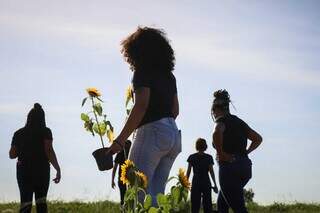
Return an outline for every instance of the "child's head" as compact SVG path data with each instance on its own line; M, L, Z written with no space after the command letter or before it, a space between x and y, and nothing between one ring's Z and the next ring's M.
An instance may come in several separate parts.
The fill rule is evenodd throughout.
M203 152L207 149L207 145L206 140L202 138L198 138L196 142L196 150L202 152Z

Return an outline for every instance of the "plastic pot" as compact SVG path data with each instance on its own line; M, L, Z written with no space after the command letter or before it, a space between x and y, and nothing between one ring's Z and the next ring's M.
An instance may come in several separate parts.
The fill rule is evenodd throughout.
M110 153L108 153L109 148L101 148L96 150L91 154L93 155L95 159L99 170L102 171L108 170L113 168L113 161L112 154Z

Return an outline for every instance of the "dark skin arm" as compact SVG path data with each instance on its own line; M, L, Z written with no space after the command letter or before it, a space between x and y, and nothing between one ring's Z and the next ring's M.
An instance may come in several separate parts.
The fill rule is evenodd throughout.
M186 175L187 175L188 179L189 179L191 172L192 167L190 163L188 163L188 167Z
M53 180L55 183L59 183L61 178L61 172L59 164L54 150L52 144L52 140L46 139L45 140L45 152L49 160L49 161L55 169L57 171L56 176Z
M215 178L215 176L213 168L213 164L212 163L209 167L209 172L212 180L214 184L214 185L213 189L215 193L218 193L218 190Z
M221 162L225 161L226 162L230 162L233 160L233 156L229 154L224 152L222 148L223 138L223 132L225 131L225 127L223 123L217 123L217 126L216 124L215 129L213 135L213 143L215 146L217 153L217 161Z
M11 146L9 153L9 157L10 159L14 159L17 158L17 151L15 146L13 146L15 145Z
M117 143L113 143L110 148L110 150L113 154L119 152L124 145L127 139L138 126L145 114L149 103L150 93L150 89L146 87L142 87L142 88L137 89L134 94L135 103L123 128L116 140L119 143L123 146L121 148Z
M251 144L250 144L248 149L247 150L247 154L249 154L253 151L261 144L263 139L262 138L260 134L253 130L254 129L249 128L248 137L248 138L251 142Z
M114 180L115 178L115 174L117 170L119 164L117 163L115 163L112 171L112 176L111 185L113 189L115 188L115 184Z

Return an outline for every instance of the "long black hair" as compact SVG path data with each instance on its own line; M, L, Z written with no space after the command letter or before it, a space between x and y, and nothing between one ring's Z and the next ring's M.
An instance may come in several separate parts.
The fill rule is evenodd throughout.
M46 127L45 117L45 113L42 107L39 103L35 103L33 108L29 111L27 118L27 121L25 127L29 129L35 130L40 129L42 129Z

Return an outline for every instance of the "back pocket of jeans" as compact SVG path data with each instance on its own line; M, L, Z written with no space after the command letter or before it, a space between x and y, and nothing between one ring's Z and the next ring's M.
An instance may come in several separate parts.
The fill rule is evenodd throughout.
M156 148L160 151L169 151L172 147L174 145L175 137L174 131L169 128L159 128L155 127L154 129L155 139L155 144Z

